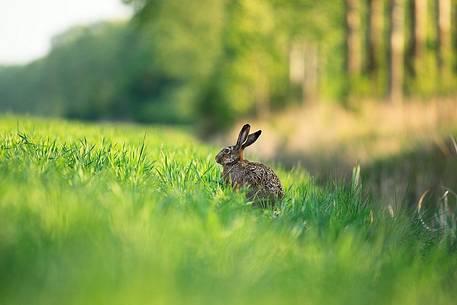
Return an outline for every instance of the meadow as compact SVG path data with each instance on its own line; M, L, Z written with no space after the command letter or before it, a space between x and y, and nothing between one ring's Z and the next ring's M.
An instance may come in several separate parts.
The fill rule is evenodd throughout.
M202 143L185 130L169 127L105 123L93 124L3 115L0 119L0 304L284 304L454 304L457 297L457 262L455 217L449 214L449 227L428 230L414 209L386 207L363 195L363 183L355 170L352 186L333 184L318 187L303 167L286 170L279 165L274 166L285 186L286 196L277 210L254 209L241 192L235 192L221 184L221 170L213 159L219 148Z

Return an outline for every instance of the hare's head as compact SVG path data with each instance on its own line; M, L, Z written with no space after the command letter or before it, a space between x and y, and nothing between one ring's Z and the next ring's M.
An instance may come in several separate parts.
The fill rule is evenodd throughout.
M242 128L239 135L238 139L235 145L231 146L228 146L224 148L215 156L216 162L222 165L231 165L243 160L243 150L248 146L252 144L257 140L260 135L262 131L259 130L249 135L250 128L250 124L245 124Z

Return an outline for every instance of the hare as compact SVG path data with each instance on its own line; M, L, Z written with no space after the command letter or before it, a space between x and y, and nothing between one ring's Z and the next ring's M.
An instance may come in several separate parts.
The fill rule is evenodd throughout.
M243 153L244 149L254 143L259 137L263 131L259 130L249 135L250 128L250 124L245 124L241 130L237 141L234 146L228 146L222 149L215 157L216 162L223 166L223 178L224 182L236 188L245 186L248 190L248 198L254 200L254 199L272 201L283 198L284 192L278 176L268 167L260 163L247 161L243 157Z

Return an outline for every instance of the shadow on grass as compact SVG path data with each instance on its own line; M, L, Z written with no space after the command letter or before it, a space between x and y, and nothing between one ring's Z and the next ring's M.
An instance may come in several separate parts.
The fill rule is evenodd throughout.
M457 148L453 139L449 138L446 140L427 145L419 146L389 157L374 160L361 164L361 173L363 189L378 202L386 204L406 204L410 206L416 205L422 193L428 190L434 194L438 194L443 187L457 190ZM304 167L314 176L319 184L324 184L334 180L341 181L347 184L351 183L352 169L357 164L355 160L348 158L346 154L335 151L303 154L286 154L277 160L289 167L299 164Z

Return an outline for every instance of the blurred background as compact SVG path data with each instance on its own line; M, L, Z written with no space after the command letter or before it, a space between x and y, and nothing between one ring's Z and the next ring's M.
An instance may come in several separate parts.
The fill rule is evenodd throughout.
M457 188L457 27L457 0L210 0L190 1L168 0L74 0L8 1L0 0L0 112L27 114L83 120L171 124L190 129L206 141L222 145L234 140L240 124L248 121L265 132L253 150L261 159L276 162L287 168L302 164L321 183L335 180L350 181L354 165L360 164L363 182L370 194L390 203L402 201L413 204L426 189Z

